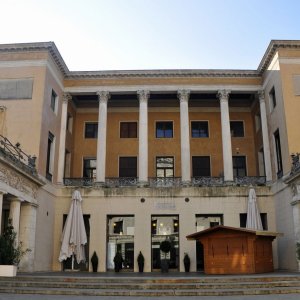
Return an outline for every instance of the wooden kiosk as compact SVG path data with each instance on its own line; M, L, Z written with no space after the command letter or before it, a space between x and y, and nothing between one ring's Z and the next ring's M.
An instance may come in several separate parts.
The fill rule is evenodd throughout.
M247 274L273 272L273 265L272 242L278 234L265 231L257 231L248 229L223 226L219 225L187 236L187 240L197 240L203 244L204 252L204 272L207 274Z

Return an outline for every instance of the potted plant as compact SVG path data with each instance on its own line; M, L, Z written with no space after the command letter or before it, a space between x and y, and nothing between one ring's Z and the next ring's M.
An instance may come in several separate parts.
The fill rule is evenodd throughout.
M144 257L141 251L140 251L138 256L137 259L139 270L139 272L143 272L144 268Z
M0 237L0 276L16 276L17 267L21 259L26 253L32 251L29 249L23 250L21 242L17 243L16 238L16 233L12 225L11 219L9 219L8 224L3 233Z
M114 262L115 268L115 272L119 272L122 268L123 261L124 261L121 253L119 252L121 251L117 251L117 252L113 260Z
M189 272L190 270L190 258L188 254L186 253L184 254L184 258L183 260L184 264L185 272Z
M98 268L98 257L96 253L96 251L94 251L92 256L91 259L92 266L93 272L97 272Z
M162 253L163 251L164 256L162 260L161 258L161 269L162 273L167 273L169 268L169 262L166 256L170 251L171 249L171 242L167 240L165 240L160 243L160 249Z
M296 245L296 252L298 263L298 271L300 271L300 242L297 242Z

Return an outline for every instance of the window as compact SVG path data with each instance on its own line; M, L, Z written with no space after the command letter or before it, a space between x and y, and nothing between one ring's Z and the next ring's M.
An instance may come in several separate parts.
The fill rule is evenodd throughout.
M242 177L247 176L246 161L246 157L244 156L233 156L233 176L236 177Z
M54 135L50 132L48 134L47 154L46 167L46 178L51 181L52 181L53 170L54 158L54 145L55 139Z
M156 138L173 138L173 122L171 121L163 121L159 122L156 122Z
M261 116L258 114L256 114L255 117L255 124L256 132L258 132L258 131L261 127Z
M208 124L208 122L206 121L192 121L191 124L191 136L194 138L209 137Z
M230 125L231 135L233 137L244 137L244 125L243 121L230 121Z
M137 138L137 122L121 122L120 125L120 138Z
M83 177L86 178L90 178L95 179L96 177L96 159L94 158L84 158L83 161Z
M280 139L279 130L277 130L274 134L275 148L276 152L277 170L277 177L280 178L283 176L283 172L282 159L281 150Z
M71 114L68 114L67 116L67 120L66 129L71 133L72 133L73 125L73 118Z
M193 177L208 176L212 175L211 174L210 169L210 157L208 156L193 156L192 159L192 165Z
M88 122L90 123L85 123L85 138L97 138L98 132L98 123L96 122Z
M169 177L174 177L174 158L172 157L157 157L156 160L156 177L162 178Z
M120 157L119 160L119 177L137 177L137 157Z
M263 230L268 230L267 213L260 213L260 215L262 223ZM246 228L247 218L247 213L241 213L240 216L240 227L242 228Z
M51 95L51 101L50 106L53 111L56 112L57 102L57 95L54 90L52 90Z
M275 88L273 87L270 91L269 93L270 105L271 110L273 110L276 106L277 101L276 100Z

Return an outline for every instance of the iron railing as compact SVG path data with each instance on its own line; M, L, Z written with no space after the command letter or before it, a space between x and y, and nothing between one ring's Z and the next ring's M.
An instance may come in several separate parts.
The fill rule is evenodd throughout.
M223 186L251 186L249 185L257 186L266 185L266 178L263 176L253 176L237 177L231 182L225 182L223 177L209 177L204 176L202 177L193 177L190 184L183 182L180 177L153 177L149 179L147 184L143 183L142 186L155 188L164 187L175 187L192 186L196 187ZM139 180L135 177L111 177L105 179L105 182L100 184L101 186L110 188L115 187L135 187L139 185ZM95 178L64 178L64 185L69 186L98 186L99 183L97 183Z
M26 154L20 147L20 143L16 143L14 146L5 136L0 135L0 154L15 165L27 172L34 175L37 173L36 168L36 158L37 157Z

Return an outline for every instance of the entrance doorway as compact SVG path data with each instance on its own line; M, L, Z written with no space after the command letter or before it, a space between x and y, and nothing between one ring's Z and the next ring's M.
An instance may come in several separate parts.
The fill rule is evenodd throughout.
M196 230L197 232L202 231L209 228L220 225L223 225L223 215L219 214L199 214L201 215L196 215ZM196 255L197 271L203 272L204 268L204 252L203 245L198 241L196 241Z
M134 216L130 215L121 215L117 216L107 216L107 235L108 239L107 244L107 257L106 262L107 270L114 270L114 258L117 252L121 253L123 260L122 268L133 272L134 266L134 235L135 227Z
M165 216L167 215L159 216L161 215L151 216L151 232L152 262L152 271L161 270L161 259L165 256L160 250L160 242L167 240L171 242L171 248L170 252L166 254L166 258L169 259L169 270L179 270L179 215L173 215Z

